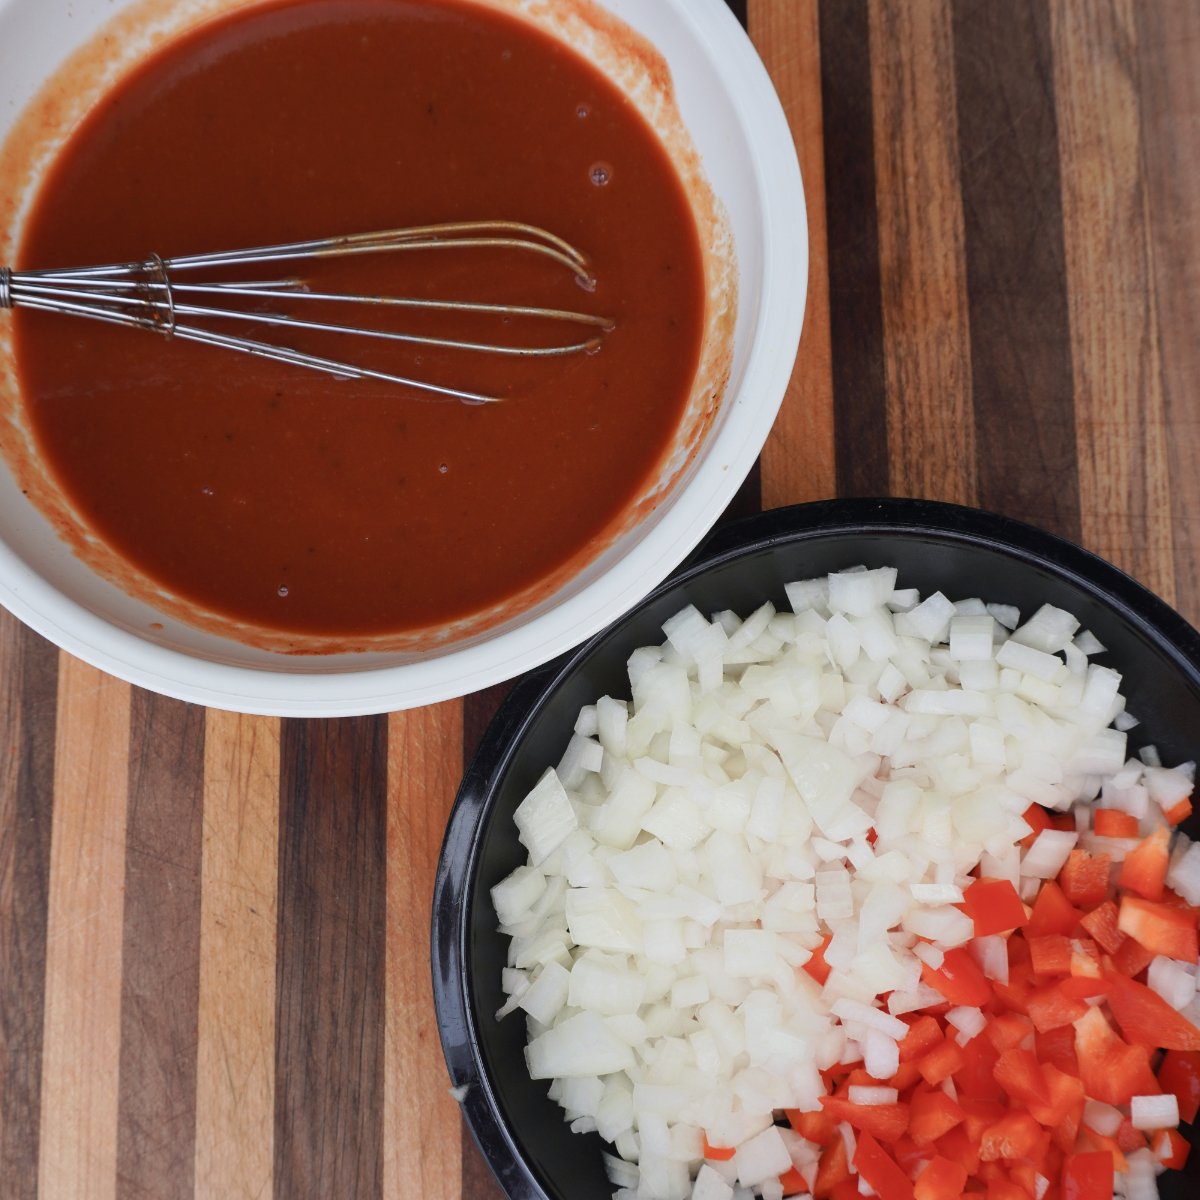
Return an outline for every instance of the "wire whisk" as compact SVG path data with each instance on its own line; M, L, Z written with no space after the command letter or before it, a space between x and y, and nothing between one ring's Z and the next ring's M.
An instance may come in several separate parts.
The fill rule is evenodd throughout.
M588 292L596 283L585 255L558 236L532 225L502 220L439 224L175 258L152 255L144 261L98 267L19 271L0 266L0 309L18 307L68 314L155 331L167 336L220 347L346 379L377 379L468 402L492 403L501 397L390 372L212 328L213 323L250 321L278 330L336 334L455 351L525 357L555 357L596 351L614 323L606 317L556 308L397 296L361 295L314 290L301 278L243 282L197 279L197 272L395 252L499 249L537 255L572 273ZM549 321L577 327L574 336L549 345L494 342L429 335L223 305L233 299L260 304L274 300L480 316L505 320Z

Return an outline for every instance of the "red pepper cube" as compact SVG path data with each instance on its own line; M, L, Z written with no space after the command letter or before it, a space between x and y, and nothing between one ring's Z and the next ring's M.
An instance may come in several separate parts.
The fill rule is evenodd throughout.
M1108 897L1111 856L1107 854L1092 855L1083 849L1072 850L1058 877L1058 881L1065 896L1071 904L1087 909L1097 906Z
M914 1200L960 1200L968 1175L967 1168L960 1163L938 1155L931 1159L916 1179L914 1186Z
M1121 900L1118 918L1118 929L1133 938L1154 955L1163 955L1183 961L1194 962L1200 957L1195 917L1189 909L1183 909L1126 894Z
M1200 1108L1200 1051L1167 1050L1158 1070L1158 1081L1163 1091L1174 1094L1178 1101L1180 1118L1183 1123L1194 1123Z
M1069 1155L1064 1164L1062 1175L1062 1200L1111 1200L1113 1194L1114 1172L1112 1156L1104 1151Z
M1015 888L1008 879L978 879L964 891L964 901L958 907L974 921L976 937L988 936L1013 930L1028 923L1029 918Z

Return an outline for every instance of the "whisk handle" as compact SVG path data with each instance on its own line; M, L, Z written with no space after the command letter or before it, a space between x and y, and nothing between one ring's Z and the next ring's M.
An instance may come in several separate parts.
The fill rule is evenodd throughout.
M11 283L13 271L7 267L0 266L0 309L12 308L13 304Z

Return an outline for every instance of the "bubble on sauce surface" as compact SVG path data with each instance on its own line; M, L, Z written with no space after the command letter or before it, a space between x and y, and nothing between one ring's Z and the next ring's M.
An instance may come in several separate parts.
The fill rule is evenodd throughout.
M591 107L586 103L580 103L576 109L576 116L581 120L586 120L591 114Z
M590 167L589 172L589 179L592 184L597 187L605 187L610 183L613 173L611 165L604 162L597 162Z
M289 594L289 588L285 585L280 585L277 590L277 595L281 598L286 598Z

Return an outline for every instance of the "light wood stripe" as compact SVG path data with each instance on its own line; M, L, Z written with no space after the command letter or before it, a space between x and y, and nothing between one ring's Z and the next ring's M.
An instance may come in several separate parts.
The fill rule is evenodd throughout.
M1200 624L1200 554L1195 553L1200 537L1200 476L1195 455L1200 437L1200 167L1200 5L1194 0L1156 0L1135 5L1141 149L1139 157L1146 189L1152 276L1161 349L1164 417L1169 431L1167 440L1176 604L1192 624Z
M973 421L968 307L955 102L951 9L946 0L871 0L869 8L876 167L892 493L970 504L975 500L975 441Z
M414 947L428 946L434 879L441 843L460 777L457 756L447 752L463 743L463 703L455 701L388 717L388 760L386 1002L384 1097L384 1200L455 1200L460 1194L463 1135L441 1052L433 1004L428 954L414 956Z
M129 686L63 653L60 662L48 918L39 1176L41 1195L49 1200L108 1200L116 1196L116 1179L125 840L131 695Z
M260 1200L271 1195L275 1104L275 1009L278 822L279 720L209 710L206 717L197 1078L196 1200Z
M824 163L822 140L821 71L817 0L751 0L748 13L749 31L775 85L793 133L805 186L809 235L810 262L805 323L796 365L777 420L762 454L762 507L769 508L832 496L836 488Z
M1170 602L1174 599L1173 547L1159 325L1153 297L1146 196L1134 69L1136 40L1132 0L1101 0L1085 5L1065 0L1053 0L1051 10L1070 310L1083 537L1086 544L1144 582ZM1128 431L1140 428L1142 437L1134 441Z

